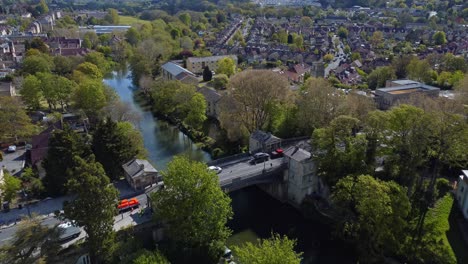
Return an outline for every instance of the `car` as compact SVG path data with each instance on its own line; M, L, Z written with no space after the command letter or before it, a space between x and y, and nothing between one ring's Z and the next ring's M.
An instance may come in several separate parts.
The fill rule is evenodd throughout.
M268 161L270 159L270 155L266 153L260 152L259 153L255 153L250 161L251 164L256 164L256 163Z
M279 148L277 149L271 153L270 157L273 159L276 158L282 157L284 152L283 149Z
M61 232L59 238L59 242L61 242L62 243L75 238L79 237L81 233L81 230L75 223L71 222L65 222L58 225L59 230L61 230Z
M16 151L16 146L15 145L11 145L9 146L7 151L11 153Z
M225 247L222 257L225 261L229 261L228 262L232 260L233 256L232 255L232 251L228 248L225 245Z
M208 170L213 171L214 171L219 174L220 173L222 172L222 168L217 166L210 166L209 165Z

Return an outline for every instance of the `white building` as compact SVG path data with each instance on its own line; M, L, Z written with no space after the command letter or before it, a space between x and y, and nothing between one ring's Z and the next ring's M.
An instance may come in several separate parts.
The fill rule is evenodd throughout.
M458 184L457 185L456 198L458 201L459 206L466 220L467 218L468 220L468 170L462 170L462 175L459 176Z

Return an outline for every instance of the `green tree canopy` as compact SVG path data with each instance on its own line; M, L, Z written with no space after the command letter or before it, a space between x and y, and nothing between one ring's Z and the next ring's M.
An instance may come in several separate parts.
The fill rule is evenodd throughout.
M16 177L11 175L8 173L4 173L4 176L3 183L0 184L1 195L2 200L5 201L10 202L17 196L17 192L21 189L21 180Z
M220 74L225 74L229 77L234 74L236 70L236 66L234 61L232 58L227 57L220 59L218 62L218 66L217 73Z
M142 143L141 135L127 123L131 127L125 126L120 126L109 118L108 118L99 122L93 135L93 151L96 156L96 160L102 164L106 173L113 181L123 176L123 172L122 165L126 162L130 161L133 158L142 154L140 152L144 150ZM133 144L138 142L139 145Z
M247 242L241 246L235 246L233 249L236 261L241 264L255 263L256 264L297 264L301 263L301 257L302 253L296 253L294 249L297 241L289 239L286 236L282 237L277 234L273 234L271 238L267 239L263 239L258 242L258 244L254 244L250 242Z
M97 79L101 80L103 77L103 75L102 71L98 68L98 66L93 63L89 62L86 62L79 64L74 72L74 78L77 82L84 78L88 78Z
M367 81L368 79L368 87L371 89L381 88L386 86L386 81L389 80L394 80L396 77L395 72L393 68L388 66L384 66L382 67L378 67L371 72L368 76Z
M69 128L65 128L64 130L55 130L49 140L49 146L47 156L43 161L42 164L46 172L46 175L44 179L44 184L49 195L57 195L64 194L66 191L64 187L69 178L68 170L73 168L77 165L74 161L75 156L85 157L90 154L90 149L81 136Z
M51 72L51 71L54 67L52 58L49 56L42 54L41 55L27 56L23 61L23 70L25 73L34 74L38 72Z
M27 105L29 109L36 110L40 108L41 104L42 93L41 90L41 81L34 75L28 75L24 80L22 85L22 89L20 91L21 98L26 105Z
M73 98L75 103L77 107L83 110L88 116L96 116L96 113L100 110L106 105L107 101L105 87L101 80L97 79L83 79L79 84L74 93Z
M185 248L188 255L192 255L191 262L201 261L208 264L208 260L203 258L208 256L209 262L218 260L230 232L226 225L227 221L232 217L232 210L230 206L230 198L220 189L218 176L213 171L208 171L206 165L199 162L191 161L185 157L175 157L173 161L169 163L167 171L163 173L165 188L152 194L151 201L155 211L155 219L167 223L168 236L175 244L178 249ZM173 258L187 257L189 256L173 256Z
M8 141L12 140L17 141L22 137L25 137L33 135L35 128L26 112L18 98L6 96L0 96L0 139Z
M118 194L118 190L111 184L103 168L100 163L94 161L94 156L92 156L85 160L79 157L75 157L74 162L78 165L72 169L70 177L66 185L69 193L77 195L75 199L64 205L65 217L76 221L78 225L83 227L87 234L87 246L89 249L91 261L104 260L109 260L114 249L115 245L115 234L113 230L114 218L117 212Z
M410 204L406 195L406 189L393 182L387 182L376 179L368 175L361 175L356 177L348 176L338 181L333 190L332 199L337 206L342 209L343 215L342 219L338 225L338 233L343 238L353 242L358 250L360 256L360 260L368 262L382 262L384 254L396 254L401 248L402 242L405 237L406 218L410 210Z
M442 45L446 43L447 41L445 32L441 31L437 31L432 37L433 40L435 45Z

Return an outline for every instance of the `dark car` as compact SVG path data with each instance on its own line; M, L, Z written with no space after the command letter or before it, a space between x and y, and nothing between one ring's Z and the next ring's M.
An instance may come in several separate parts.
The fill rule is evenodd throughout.
M259 153L255 153L250 161L251 164L254 164L264 162L269 160L270 159L270 155L266 153L260 152Z

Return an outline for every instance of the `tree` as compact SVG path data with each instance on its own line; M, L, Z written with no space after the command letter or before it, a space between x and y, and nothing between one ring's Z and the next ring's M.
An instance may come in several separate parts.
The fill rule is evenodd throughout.
M337 227L339 236L355 244L360 256L360 261L373 262L382 262L384 254L394 255L400 251L402 243L405 237L405 228L407 224L406 218L410 210L410 204L406 194L406 189L393 182L387 182L376 179L368 175L360 175L356 177L348 176L338 181L332 192L332 200L342 211L342 217Z
M84 63L79 64L74 72L74 80L78 82L82 79L87 77L88 78L97 79L101 80L103 78L103 74L101 70L98 67L98 66L92 63L88 62L84 62Z
M237 122L241 125L231 129L244 129L251 133L258 129L262 129L267 125L273 113L273 106L279 104L288 102L290 92L287 80L281 76L271 71L263 70L251 70L238 73L231 78L228 89L229 90L228 101L223 101L227 104L221 106L220 121L222 127L227 128L229 123L233 121Z
M72 60L70 58L63 56L59 55L53 57L54 68L54 72L60 75L63 75L68 74L72 72L73 68Z
M333 54L327 53L329 54L327 54L323 56L323 60L327 63L331 62L334 58Z
M56 227L52 227L52 228L42 224L42 219L38 217L34 217L32 218L25 218L20 222L12 240L6 245L1 247L0 250L2 253L0 256L0 262L3 263L19 264L30 263L37 263L41 260L53 260L60 248L60 244L57 242L60 235L60 230ZM37 250L39 250L39 254L37 254Z
M406 56L408 55L403 56L399 55L401 56L394 58L392 62L392 66L395 70L396 78L400 79L402 78L406 78L407 76L407 67L411 60L412 60L412 56Z
M49 9L45 0L40 0L38 7L38 9L37 9L41 15L43 15L49 12Z
M21 98L23 101L30 109L35 110L39 109L40 107L42 95L41 88L41 83L39 79L34 75L27 75L23 82L22 88L20 91Z
M135 253L135 256L132 256L133 261L126 262L122 262L122 264L126 263L137 264L169 264L169 261L158 251L153 252L146 250L143 249Z
M3 182L0 186L2 198L3 201L11 202L16 196L18 191L21 189L21 180L16 177L11 175L5 172Z
M344 95L334 88L323 78L309 78L305 83L297 99L296 103L298 108L297 113L298 126L303 135L311 135L314 129L326 126L336 117L343 113L341 104L344 102Z
M408 78L409 78L416 81L427 83L431 83L432 79L432 69L428 62L425 60L420 60L417 58L413 58L410 62L407 67Z
M346 39L348 35L349 32L348 31L345 27L341 27L338 29L338 33L337 34L340 38L341 39Z
M89 146L85 143L82 137L68 127L63 130L55 130L49 140L49 146L46 157L43 161L42 164L46 172L46 175L44 179L44 184L49 195L60 195L65 193L66 191L64 187L69 178L68 170L74 168L76 164L74 160L74 156L87 157L90 153Z
M446 53L443 58L443 63L442 61L443 69L445 70L453 73L457 71L466 72L467 72L468 66L468 65L463 57L459 56L455 56L451 53Z
M208 68L210 67L206 66L205 67L203 71L203 81L207 82L210 81L211 81L212 77L212 71Z
M307 27L307 28L312 26L313 25L313 21L310 17L306 16L303 16L300 20L299 24L303 27Z
M225 74L229 77L235 73L236 67L235 63L233 59L229 57L227 57L220 59L218 62L218 66L217 73L224 74Z
M54 66L53 65L52 59L48 56L41 55L37 55L35 56L30 56L26 57L23 61L23 65L22 65L24 73L34 74L38 72L51 72Z
M360 60L361 60L361 56L360 53L356 52L353 52L351 55L351 61Z
M113 25L118 25L120 20L119 15L117 10L109 7L108 12L104 18L104 20Z
M167 171L163 173L165 188L152 194L151 199L152 204L155 209L155 219L160 220L167 224L167 233L169 238L178 249L184 249L185 255L180 257L180 251L175 252L174 259L185 258L191 262L206 263L218 261L226 240L230 234L230 230L226 226L227 221L232 217L232 210L230 206L230 198L220 189L218 176L213 171L208 171L205 164L189 160L188 158L179 156L174 158L168 165Z
M84 111L88 117L95 117L97 112L103 108L106 104L107 100L105 92L105 87L101 80L83 79L79 84L73 96L76 106Z
M180 22L181 20L185 25L190 27L191 25L191 17L189 13L183 13L179 15Z
M348 175L355 175L367 173L369 169L366 163L367 143L365 135L355 135L360 123L358 119L347 116L339 116L332 121L328 127L315 129L312 135L313 148L317 154L316 155L318 175L325 179L328 184L332 186L340 179Z
M227 75L223 74L217 74L213 79L213 85L215 89L219 90L226 89L227 86L229 82L229 79Z
M289 239L286 236L282 237L277 234L273 234L271 238L267 239L259 240L257 245L250 242L247 242L241 246L234 246L233 248L236 259L240 264L250 263L263 264L300 264L302 259L301 257L302 253L296 253L294 249L297 241Z
M141 39L141 36L139 32L133 27L129 28L125 34L126 39L128 43L129 43L133 46L137 45Z
M456 95L455 99L464 105L468 105L468 74L465 74L465 76L458 84L455 88L456 94Z
M371 43L373 47L377 47L381 44L382 44L384 37L382 32L380 31L375 31L371 37L370 39L370 43Z
M196 129L201 129L203 122L207 119L206 115L207 105L206 101L203 95L199 93L195 93L192 97L188 103L187 102L187 107L185 111L187 112L186 116L184 119L184 123L188 124L190 126L195 128Z
M91 52L85 55L85 62L88 62L93 64L96 65L100 72L104 74L110 72L111 68L111 64L107 60L101 52Z
M387 79L388 80L393 80L397 77L396 76L395 72L392 67L386 66L382 66L384 67L378 67L371 72L368 76L368 88L373 89L385 87Z
M96 160L101 163L106 173L113 181L123 176L123 172L122 165L138 155L140 150L143 149L141 145L135 145L131 144L132 140L129 136L134 134L126 134L132 130L123 129L119 129L118 123L115 122L108 118L99 122L93 135L93 151L96 156Z
M113 230L114 221L119 196L118 191L110 182L103 168L100 163L94 161L94 156L92 156L85 160L79 157L75 157L74 162L78 165L72 169L70 177L66 185L69 193L76 195L75 199L64 205L64 213L67 218L76 221L78 225L83 227L87 234L87 246L90 253L91 261L98 263L99 260L109 260L115 246L115 234Z
M437 31L432 37L433 40L435 45L443 45L447 42L446 37L446 36L445 32L441 31Z
M13 140L16 142L22 137L31 136L34 132L35 128L26 112L18 98L4 96L0 96L0 139L7 141Z

